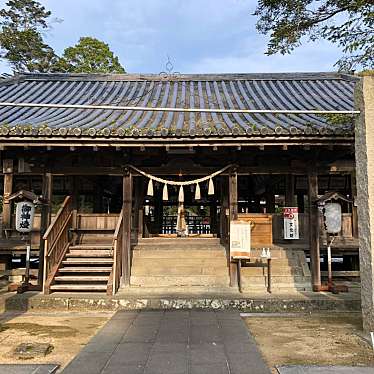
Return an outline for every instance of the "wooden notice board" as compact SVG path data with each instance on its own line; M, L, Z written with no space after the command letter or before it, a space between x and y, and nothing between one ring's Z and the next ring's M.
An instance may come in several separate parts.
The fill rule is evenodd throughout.
M238 213L238 220L242 221L251 222L252 227L251 234L251 248L260 247L268 247L273 244L272 227L272 214L250 213Z

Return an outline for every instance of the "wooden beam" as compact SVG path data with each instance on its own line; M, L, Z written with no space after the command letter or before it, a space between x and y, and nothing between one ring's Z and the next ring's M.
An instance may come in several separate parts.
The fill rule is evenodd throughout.
M51 212L52 196L53 178L51 173L47 171L42 177L42 194L43 198L47 201L47 204L43 205L41 209L40 237L39 252L39 260L38 283L41 286L43 282L44 256L44 242L43 237L51 221Z
M8 198L12 194L13 180L13 160L4 160L3 164L4 180L3 208L2 217L2 226L3 230L2 233L3 237L6 237L6 230L11 228L12 203Z
M132 205L132 176L130 170L126 169L123 176L123 236L122 259L122 285L128 286L130 284L131 262L131 227Z
M308 188L309 210L309 233L310 255L311 265L312 285L313 291L317 292L321 290L320 257L319 236L319 211L317 206L316 201L318 197L318 178L317 174L315 170L310 170L308 173Z

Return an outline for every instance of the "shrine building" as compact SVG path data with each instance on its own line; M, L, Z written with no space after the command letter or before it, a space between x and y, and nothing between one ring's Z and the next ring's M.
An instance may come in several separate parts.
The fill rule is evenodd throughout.
M37 206L32 231L30 235L33 267L39 267L39 280L45 294L64 292L101 292L113 295L120 289L141 288L219 290L238 287L238 268L230 255L230 222L237 221L251 222L249 261L244 261L240 270L241 286L244 292L266 292L268 276L262 254L269 250L273 259L271 276L273 292L319 291L327 273L326 257L327 235L316 199L329 192L338 193L346 199L342 203L342 229L333 242L332 249L334 278L359 279L359 270L354 148L354 90L358 77L337 73L284 73L280 74L122 75L78 74L26 74L0 79L0 149L2 166L1 187L3 191L1 224L0 261L1 270L11 272L19 261L24 262L25 247L22 235L15 230L15 201L8 198L17 191L31 191L47 203ZM284 207L293 208L291 226L285 226Z

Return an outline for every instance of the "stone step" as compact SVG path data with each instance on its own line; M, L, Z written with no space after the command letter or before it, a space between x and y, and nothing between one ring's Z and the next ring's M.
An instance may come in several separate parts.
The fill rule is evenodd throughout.
M66 257L112 257L113 253L111 250L98 250L100 249L92 250L80 250L76 249L78 250L71 250L67 253Z
M289 290L298 291L311 291L311 283L309 282L301 282L296 284L282 283L272 284L271 287L272 291L285 291ZM245 292L255 292L257 291L266 292L267 288L267 284L262 284L259 283L255 284L242 284L242 291Z
M298 267L294 267L285 266L281 267L272 267L271 271L272 275L298 275L303 276L303 272L302 268ZM267 275L267 267L243 267L242 266L241 271L242 276L256 276Z
M114 259L110 258L98 258L88 257L86 258L71 258L61 261L65 265L78 265L76 264L85 265L95 265L108 264L112 264Z
M60 274L61 273L110 273L112 269L112 267L111 266L103 267L93 267L89 266L83 267L76 267L72 266L70 267L64 267L59 269Z
M133 258L226 258L226 253L222 250L196 250L185 248L187 249L176 249L164 250L160 249L154 250L133 250Z
M192 275L190 276L199 275L228 275L228 266L216 266L212 267L208 266L207 267L197 266L168 266L170 267L162 266L158 266L156 263L155 266L145 266L141 264L135 264L131 270L131 274L135 276L157 276L180 275Z
M167 250L171 251L175 250L190 251L196 250L205 251L210 251L219 250L224 251L224 247L217 245L194 245L192 242L191 244L179 245L174 244L162 245L144 245L138 244L134 246L134 250L143 251L151 251L151 250L155 251L160 250L167 251Z
M271 264L273 268L277 266L300 266L300 261L296 259L288 258L277 258L272 260ZM256 266L267 266L267 260L265 259L257 258L253 258L247 263L252 264L256 264Z
M51 285L50 289L53 291L68 291L66 292L73 291L83 291L81 292L88 291L95 292L106 291L107 289L107 285L105 284L53 284L55 285Z
M292 285L296 283L304 283L307 281L309 277L299 276L298 275L292 276L272 275L271 278L271 283L274 284L287 284ZM267 281L268 277L266 276L242 276L241 280L243 285L250 284L248 285L260 283L261 284L267 284Z
M143 238L138 241L139 244L144 245L167 245L171 244L176 245L187 245L185 244L192 245L190 244L199 245L220 245L220 239L218 238Z
M65 282L107 282L109 279L109 275L104 275L106 276L100 275L91 276L93 275L86 276L84 275L63 275L61 276L56 276L55 279L56 281Z
M166 268L190 266L205 267L227 267L227 260L224 258L139 258L133 257L132 267L142 266L151 268L154 267L162 267Z
M207 275L195 276L166 276L131 276L130 280L130 284L136 286L156 287L163 286L227 286L229 283L229 276L211 276Z

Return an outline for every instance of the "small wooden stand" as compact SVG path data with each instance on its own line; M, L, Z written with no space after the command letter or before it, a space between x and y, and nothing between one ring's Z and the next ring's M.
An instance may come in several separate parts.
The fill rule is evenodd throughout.
M240 293L242 293L241 274L241 264L242 260L250 260L250 257L246 256L233 256L230 261L236 263L237 267L237 271L238 289ZM271 262L272 258L267 258L267 292L269 293L273 292L271 290L271 272L272 274Z

